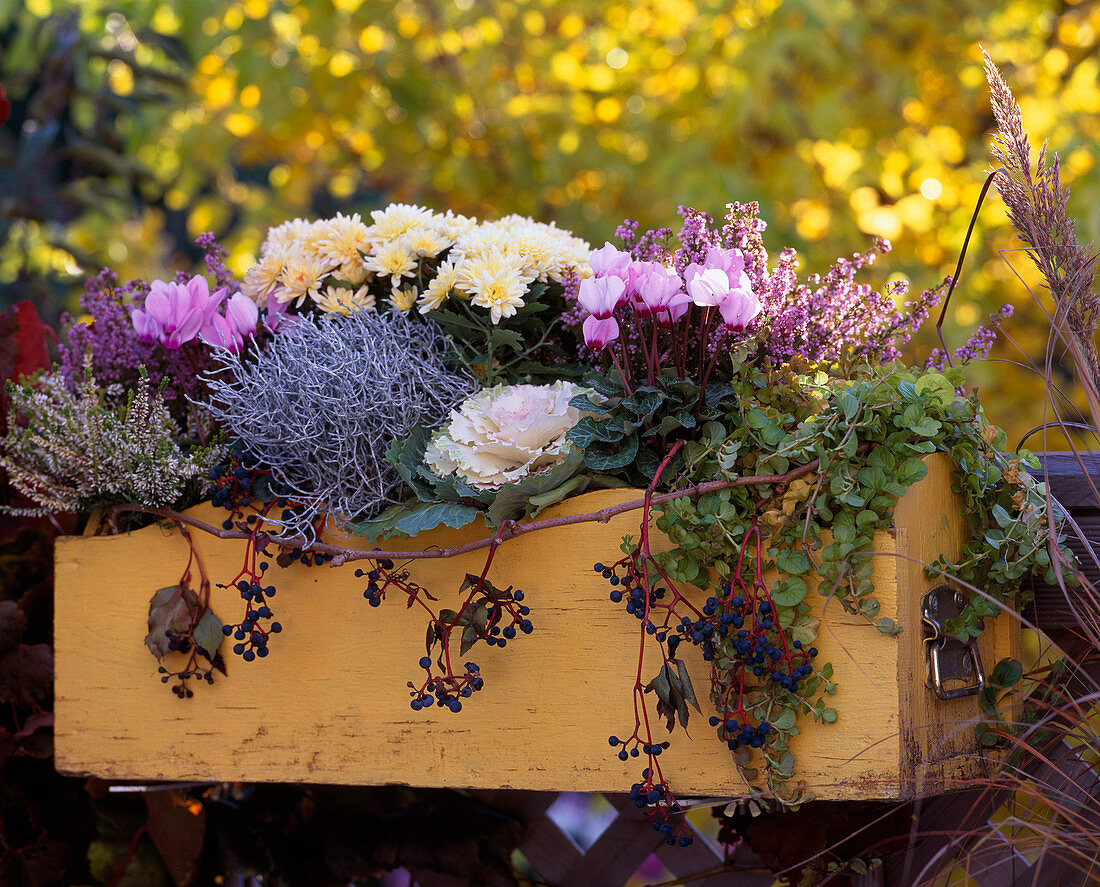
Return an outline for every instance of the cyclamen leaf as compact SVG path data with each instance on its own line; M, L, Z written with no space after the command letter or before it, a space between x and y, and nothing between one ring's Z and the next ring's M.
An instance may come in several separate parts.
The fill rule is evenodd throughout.
M585 463L591 470L602 472L622 468L631 464L634 460L639 448L639 442L637 437L632 435L621 442L620 449L598 448L592 447L585 450Z

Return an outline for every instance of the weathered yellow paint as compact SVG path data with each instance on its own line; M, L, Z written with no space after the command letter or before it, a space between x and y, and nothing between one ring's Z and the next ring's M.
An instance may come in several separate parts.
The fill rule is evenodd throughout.
M486 685L456 715L447 710L411 711L405 681L423 678L417 662L424 648L425 613L394 596L376 610L367 606L353 567L272 569L276 618L285 626L266 659L247 664L226 651L230 676L197 688L193 700L179 701L158 679L155 662L142 643L151 592L176 582L187 560L187 545L177 533L155 525L128 535L60 538L56 554L56 758L59 771L128 780L292 781L617 792L638 779L645 759L618 760L606 744L608 734L630 734L639 623L607 600L608 585L590 569L594 561L615 559L622 536L637 531L638 511L601 523L553 529L517 538L499 550L489 579L525 589L536 630L500 650L479 645L466 657L480 664ZM878 534L875 580L882 615L894 616L905 631L893 639L815 594L810 596L823 619L818 661L835 667L837 723L816 725L807 716L793 744L800 776L820 798L895 798L950 777L978 773L982 766L968 721L978 714L974 697L945 706L924 689L918 600L931 584L917 563L960 544L959 511L943 460L931 459L929 475L898 504L896 531ZM677 727L662 761L666 776L681 796L745 794L746 786L705 716L693 716L689 737ZM413 578L448 604L466 571L480 572L483 552L452 559L414 562ZM244 544L191 534L213 581L228 581L240 568ZM401 547L451 546L485 536L481 526L437 531L390 546ZM629 491L601 491L568 501L545 515L585 513L635 496ZM986 668L1013 650L1014 626L1003 618L983 643ZM236 622L243 604L235 590L214 589L213 605L220 618ZM706 713L709 666L687 650L693 681ZM657 672L657 654L647 647L644 676ZM210 506L198 506L194 516L221 520Z

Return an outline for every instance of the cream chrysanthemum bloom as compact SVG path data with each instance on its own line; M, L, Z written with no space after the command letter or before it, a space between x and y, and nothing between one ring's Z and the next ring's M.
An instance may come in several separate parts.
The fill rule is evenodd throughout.
M264 250L260 260L246 272L241 288L243 293L262 307L278 287L278 275L282 272L288 258L292 253L294 248L285 244L278 244Z
M499 385L479 392L451 413L449 423L434 434L425 454L425 463L440 477L456 474L474 489L494 489L508 483L515 483L533 473L549 469L565 459L572 447L565 433L586 414L570 405L571 398L588 390L568 382L559 381L551 385Z
M318 223L296 218L282 224L269 229L263 245L263 251L265 252L274 247L298 244L310 235L311 231Z
M454 241L434 226L423 226L412 229L400 237L397 241L416 256L431 259L450 247Z
M457 286L469 296L472 305L490 309L492 323L497 324L501 319L511 317L523 305L528 286L535 279L535 275L525 268L519 258L507 256L499 252L490 252L478 257L468 257L461 263Z
M317 255L331 265L340 266L362 265L362 255L370 252L371 244L367 227L362 221L358 213L348 216L344 216L338 213L336 217L317 223L317 234L314 242Z
M312 291L318 289L330 270L330 266L310 252L302 251L289 256L277 277L278 286L273 293L280 303L285 305L293 302L299 308Z
M455 289L460 271L459 267L449 260L441 263L436 271L435 275L418 301L419 313L424 314L440 307L448 300L451 291Z
M366 269L379 277L390 277L392 286L400 286L402 278L414 275L417 265L417 257L409 251L402 241L400 239L376 247L373 253L364 262Z
M375 244L383 244L395 240L414 228L430 224L434 217L432 211L423 207L406 204L391 204L384 209L371 212L373 223L368 229L368 237Z
M367 287L361 286L354 290L330 285L318 291L311 292L311 297L316 305L324 312L345 315L362 310L373 311L376 307L376 297L368 291Z
M388 300L395 309L403 313L407 313L416 304L418 293L415 287L411 286L404 288L394 287L391 295Z

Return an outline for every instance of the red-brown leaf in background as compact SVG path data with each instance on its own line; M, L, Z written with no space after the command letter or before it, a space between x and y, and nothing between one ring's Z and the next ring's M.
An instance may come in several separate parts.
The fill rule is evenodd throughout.
M40 369L49 368L50 362L47 346L47 336L53 334L41 320L33 304L25 299L0 315L0 434L6 430L7 396L1 384L8 379L18 380L20 376L29 375Z
M11 102L6 98L6 93L2 84L0 84L0 125L4 124L9 119L11 110Z

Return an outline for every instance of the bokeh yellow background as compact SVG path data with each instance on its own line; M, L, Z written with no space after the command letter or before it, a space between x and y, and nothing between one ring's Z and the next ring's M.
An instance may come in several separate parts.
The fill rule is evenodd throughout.
M0 0L0 32L8 35L0 82L37 52L28 23L70 14L87 43L87 95L73 98L73 117L95 115L94 89L134 102L160 72L183 78L163 102L145 103L117 120L123 153L146 172L141 212L92 204L62 228L27 220L0 247L0 280L46 267L77 280L97 262L117 267L123 276L160 276L193 260L182 247L200 231L214 230L231 250L231 266L242 272L254 258L267 227L294 216L370 210L396 199L486 216L520 212L570 228L599 246L625 216L649 226L677 224L676 206L689 203L721 217L726 200L758 200L768 221L767 247L796 246L807 270L823 270L834 257L865 249L872 234L892 239L895 251L874 269L874 280L905 274L919 290L951 274L986 171L991 118L978 45L985 45L1015 91L1034 142L1058 150L1083 239L1100 234L1100 174L1096 169L1100 118L1100 2L829 0L642 0L638 2L426 0L247 0L243 2L127 0L66 6L49 0ZM954 346L1004 301L1018 309L994 355L1004 360L973 367L970 378L986 392L989 412L1015 438L1043 420L1044 379L1026 367L1043 358L1048 333L1040 288L995 196L985 206L945 331ZM935 334L916 341L911 357L922 362Z

